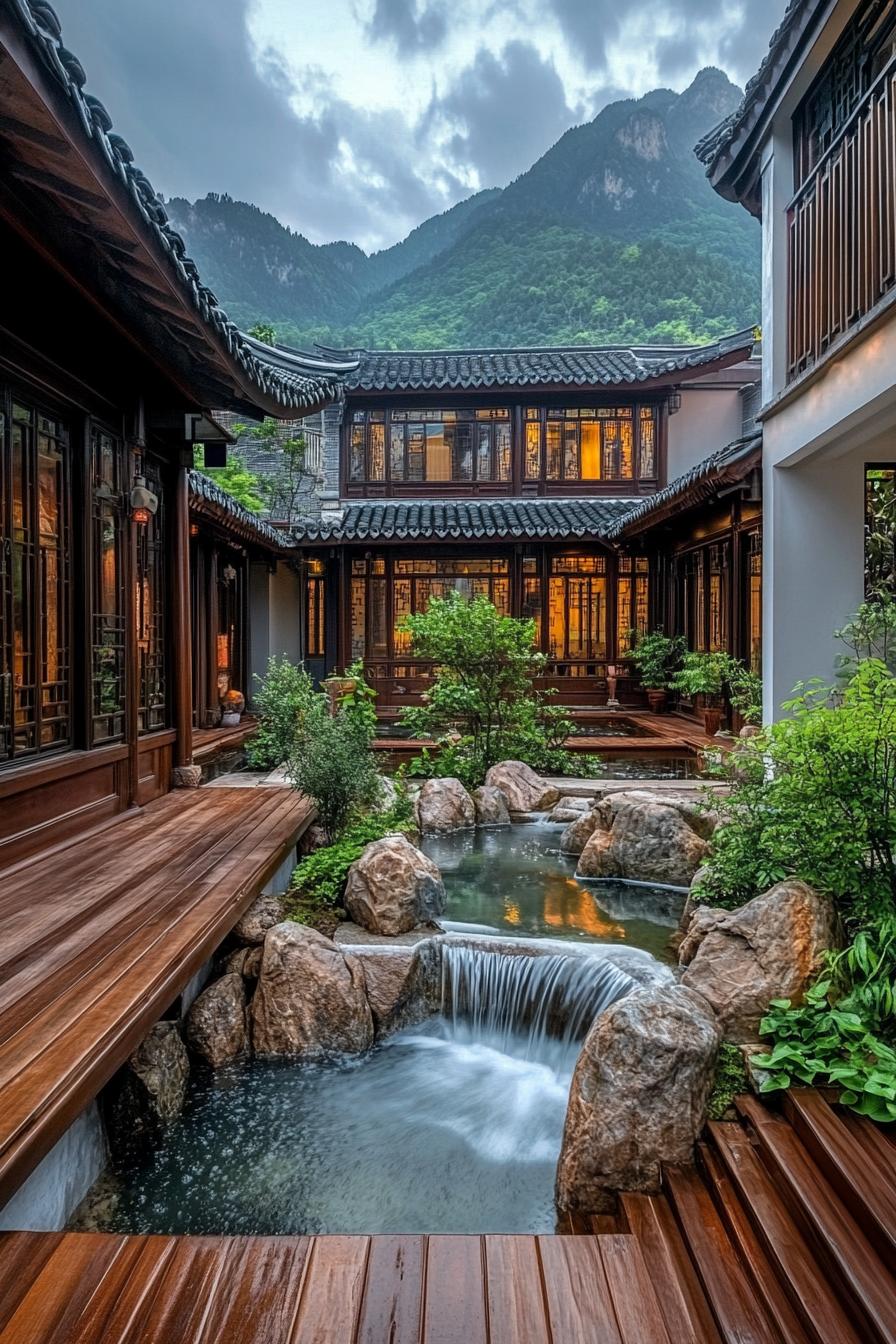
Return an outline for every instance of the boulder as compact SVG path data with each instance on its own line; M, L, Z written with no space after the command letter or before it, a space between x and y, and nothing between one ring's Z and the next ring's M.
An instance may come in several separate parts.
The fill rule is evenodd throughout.
M189 1072L189 1059L176 1022L167 1020L156 1023L109 1085L103 1097L110 1148L116 1157L141 1152L158 1141L166 1128L180 1113L185 1099Z
M440 872L436 864L400 834L391 834L367 845L361 856L349 869L344 898L345 907L353 920L371 933L388 936L398 935L434 921L444 911L445 891Z
M588 811L579 815L567 825L560 838L560 848L563 853L574 855L580 855L598 826L599 817L596 811Z
M699 800L676 794L665 794L653 791L635 789L605 795L595 807L607 829L611 827L618 811L636 805L655 805L670 808L678 813L682 819L701 839L710 840L718 824L718 814L704 806Z
M799 999L820 968L824 952L834 945L835 919L831 901L797 879L783 881L732 912L705 905L697 906L690 917L679 951L680 963L686 967L680 983L701 994L717 1013L728 1039L738 1043L756 1039L761 1019L773 998Z
M589 804L587 799L575 797L561 797L555 805L548 818L549 822L568 824L577 821L589 812Z
M511 820L505 797L501 790L493 786L483 785L473 791L472 797L474 804L477 825L486 827L507 826L511 824Z
M438 778L425 781L418 796L416 804L416 815L419 828L424 833L450 832L474 827L476 823L476 812L473 800L460 780L452 778Z
M688 1163L702 1125L722 1030L701 996L673 984L637 989L607 1008L595 1021L586 1038L574 1071L557 1174L557 1201L560 1208L595 1213L612 1209L615 1191L658 1191L662 1163Z
M559 798L559 791L551 786L530 767L520 761L504 761L491 767L486 775L485 784L500 789L506 798L509 812L545 811L555 805Z
M239 947L227 957L224 968L224 974L235 973L249 980L257 980L260 968L263 949L261 945Z
M210 1065L217 1068L244 1053L248 1042L248 1025L246 991L242 973L227 973L205 989L193 1003L186 1020L186 1036L189 1047ZM250 955L255 949L245 949Z
M684 887L689 885L708 852L709 846L686 821L680 809L653 801L640 801L629 795L615 795L606 799L595 809L597 826L612 818L610 831L595 830L581 854L577 871L577 876L612 877Z
M395 805L398 799L398 791L394 782L390 777L380 774L378 779L376 796L370 810L375 813L384 813L390 811Z
M299 857L304 857L329 844L329 839L325 830L321 825L314 823L306 829L299 841L297 849Z
M260 894L244 913L235 926L233 932L242 942L250 944L263 944L267 930L283 921L285 916L284 900L283 895L269 894Z
M341 951L331 940L310 927L286 921L269 930L265 938L261 972L251 1007L252 1043L257 1054L290 1054L306 1059L318 1059L334 1053L356 1053L367 1049L373 1041L373 1021L366 993L364 974L358 959Z
M420 957L415 947L384 947L359 956L364 973L367 995L378 1036L422 1020L428 1013L421 986Z

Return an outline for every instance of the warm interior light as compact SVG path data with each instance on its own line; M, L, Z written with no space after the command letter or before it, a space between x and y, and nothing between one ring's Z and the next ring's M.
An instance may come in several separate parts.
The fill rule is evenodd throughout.
M217 651L216 666L219 671L224 671L229 668L230 660L230 653L229 638L227 634L219 634L216 641Z
M132 514L133 519L138 525L145 526L149 524L151 515L149 509L144 507L138 507L133 509Z

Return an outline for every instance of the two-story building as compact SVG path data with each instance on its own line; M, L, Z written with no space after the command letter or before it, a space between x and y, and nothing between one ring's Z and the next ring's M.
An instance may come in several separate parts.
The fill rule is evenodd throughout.
M620 522L713 452L740 441L751 416L759 366L750 329L701 348L592 348L411 352L326 352L334 361L359 360L357 370L344 373L344 402L327 409L321 513L294 530L306 567L303 642L309 665L318 675L361 658L384 711L410 701L427 687L428 668L415 660L401 620L449 591L486 595L506 614L534 618L539 645L547 660L547 682L569 706L596 707L607 700L607 669L625 661L632 632L665 623L671 579L664 546L613 541ZM701 548L691 572L691 620L706 630L710 647L728 647L733 631L727 612L738 562L731 550L726 506L723 544ZM619 685L624 699L635 690L623 675Z
M833 633L862 602L867 586L865 539L868 519L893 481L896 458L896 4L892 0L791 0L759 72L748 84L742 107L697 146L714 188L761 219L763 235L763 367L761 420L764 442L764 591L763 646L766 718L774 716L798 679L831 676L836 648Z

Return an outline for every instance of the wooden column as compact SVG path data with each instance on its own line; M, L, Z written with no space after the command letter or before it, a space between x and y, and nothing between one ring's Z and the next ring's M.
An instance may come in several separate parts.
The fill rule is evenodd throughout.
M174 644L174 709L177 738L175 746L175 767L181 768L192 765L192 657L190 575L189 467L182 460L177 473L172 527L173 581L172 587L173 609L172 629Z

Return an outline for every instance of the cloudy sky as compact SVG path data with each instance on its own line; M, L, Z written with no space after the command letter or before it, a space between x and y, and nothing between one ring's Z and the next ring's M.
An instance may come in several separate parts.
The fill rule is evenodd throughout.
M755 71L784 8L784 0L424 0L53 0L63 25L63 39L88 70L88 89L101 98L157 191L194 198L216 190L255 203L316 242L346 238L370 250L398 241L416 224L481 187L503 185L524 170L569 127L593 117L607 101L662 85L681 90L704 64L718 64L741 85Z

